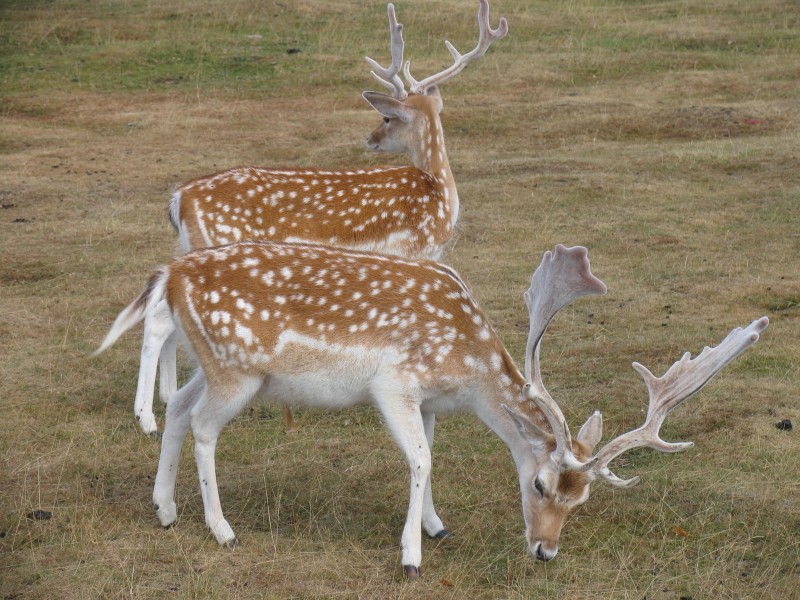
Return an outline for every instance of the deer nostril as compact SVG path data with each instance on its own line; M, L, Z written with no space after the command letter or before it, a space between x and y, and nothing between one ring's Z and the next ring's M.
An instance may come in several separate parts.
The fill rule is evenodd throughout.
M541 543L539 543L536 548L535 555L537 559L542 561L546 561L549 559L548 558L544 552L543 548Z

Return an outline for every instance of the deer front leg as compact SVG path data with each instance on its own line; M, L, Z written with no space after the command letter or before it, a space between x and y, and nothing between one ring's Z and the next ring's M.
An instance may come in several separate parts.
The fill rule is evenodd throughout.
M157 423L152 408L156 373L160 353L165 342L174 333L175 329L166 299L158 303L153 311L145 316L144 323L144 336L140 359L140 367L134 406L135 417L141 428L146 434L151 435L157 432Z
M162 526L167 527L173 524L177 518L176 505L174 499L175 486L182 445L190 424L190 412L203 393L205 385L205 380L202 371L198 371L190 381L174 395L171 402L167 407L164 432L162 436L160 459L153 492L153 500L159 520Z
M420 410L417 403L406 397L393 396L389 398L383 398L378 401L378 407L382 414L387 427L405 456L410 468L410 496L408 513L401 540L402 554L402 563L405 575L411 578L419 577L422 554L421 545L421 530L426 490L431 468L431 455Z
M425 487L425 492L423 502L422 525L429 537L440 540L449 536L450 532L445 529L441 520L436 513L432 497L431 476L429 475ZM423 425L429 449L432 454L435 422L435 413L422 412Z

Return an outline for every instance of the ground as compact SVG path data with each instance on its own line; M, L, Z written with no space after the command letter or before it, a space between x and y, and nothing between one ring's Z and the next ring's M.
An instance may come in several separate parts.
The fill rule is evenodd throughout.
M0 25L0 406L6 416L0 443L0 592L3 598L161 597L746 598L790 598L800 573L797 432L776 429L778 420L800 421L797 387L800 356L800 166L797 91L800 12L792 1L543 2L492 0L492 21L506 15L511 33L443 89L445 140L461 200L459 232L443 259L460 271L514 358L522 365L528 323L521 296L543 251L559 243L588 246L594 273L610 287L607 296L582 300L558 315L542 345L545 382L575 429L595 408L604 411L607 438L640 424L646 404L645 388L629 364L635 359L661 375L682 353L718 343L730 329L767 314L772 324L757 344L669 418L662 435L670 441L694 440L695 448L676 456L634 451L617 464L622 475L640 474L643 483L629 491L596 484L589 501L566 525L558 558L544 566L525 554L517 477L506 447L472 416L441 419L434 449L434 493L452 539L423 544L423 577L412 584L403 580L398 544L406 509L407 468L373 410L298 411L299 433L287 434L275 408L256 402L224 431L217 452L223 506L242 544L234 550L218 547L205 528L191 450L186 446L177 493L179 520L173 529L161 530L150 502L159 442L140 433L131 414L141 336L136 329L101 357L90 357L118 312L139 292L151 270L176 252L166 208L170 193L181 182L239 164L339 168L408 163L405 157L371 154L362 142L381 119L359 96L372 87L363 55L388 62L388 37L383 3L184 0L170 4L58 1L2 3ZM447 66L446 38L466 52L477 36L472 0L430 0L396 4L416 78Z

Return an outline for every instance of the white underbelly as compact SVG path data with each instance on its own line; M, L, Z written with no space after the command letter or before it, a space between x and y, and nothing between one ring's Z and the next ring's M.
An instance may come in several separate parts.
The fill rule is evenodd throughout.
M329 370L310 370L299 375L270 374L261 390L268 402L282 405L303 406L319 408L342 408L370 402L369 384L372 378L365 373L356 375L349 369L347 378Z

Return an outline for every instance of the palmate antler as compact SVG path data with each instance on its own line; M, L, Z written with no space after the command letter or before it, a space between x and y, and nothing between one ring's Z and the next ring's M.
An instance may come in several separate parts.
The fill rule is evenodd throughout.
M529 312L530 326L526 348L525 365L526 394L541 410L547 418L556 441L556 449L550 458L564 469L587 470L594 461L582 463L574 456L569 428L563 413L547 391L542 381L539 363L539 349L542 337L550 321L560 309L582 296L606 294L606 285L591 273L587 249L579 246L568 248L558 243L554 252L546 251L541 263L533 275L530 288L525 292L524 297Z
M715 348L706 348L692 360L688 352L667 371L664 376L657 378L644 365L634 362L633 367L643 378L650 394L648 412L644 425L619 436L606 444L595 456L596 462L590 471L617 487L630 487L639 482L639 476L623 481L608 469L608 464L619 455L634 448L646 446L662 452L677 452L693 447L693 442L667 443L659 437L659 429L670 412L698 391L725 366L759 339L759 335L767 328L769 321L767 317L761 317L745 328L736 328Z
M410 60L403 65L404 44L403 35L403 26L397 21L393 4L388 4L388 12L392 61L389 67L385 68L370 57L364 58L372 68L371 75L379 83L391 91L393 97L402 100L408 96L403 82L398 74L402 66L411 91L416 94L425 94L432 88L454 77L471 62L483 56L493 42L502 38L509 32L506 18L501 18L497 29L492 29L489 20L489 0L480 0L478 15L479 39L477 46L465 55L460 54L448 40L444 42L455 62L443 71L418 82L410 75Z
M767 317L758 318L745 328L735 328L717 347L705 349L693 360L688 352L661 377L657 378L644 365L634 362L633 367L643 377L649 393L649 407L645 422L641 427L621 435L607 443L597 454L583 462L575 458L570 431L564 415L543 384L539 363L539 352L541 340L549 322L562 307L585 295L606 293L606 286L591 273L587 250L582 247L567 248L558 244L554 253L546 252L532 279L530 288L524 295L530 318L530 329L526 347L525 366L526 393L547 418L556 442L556 448L549 458L562 470L588 471L595 477L602 478L619 487L630 487L639 481L638 476L624 481L612 473L608 466L613 459L630 449L645 446L664 452L677 452L691 447L693 443L667 443L658 436L660 428L669 413L699 390L730 362L757 341L770 322ZM581 430L595 429L598 440L602 429L602 416L596 411Z

